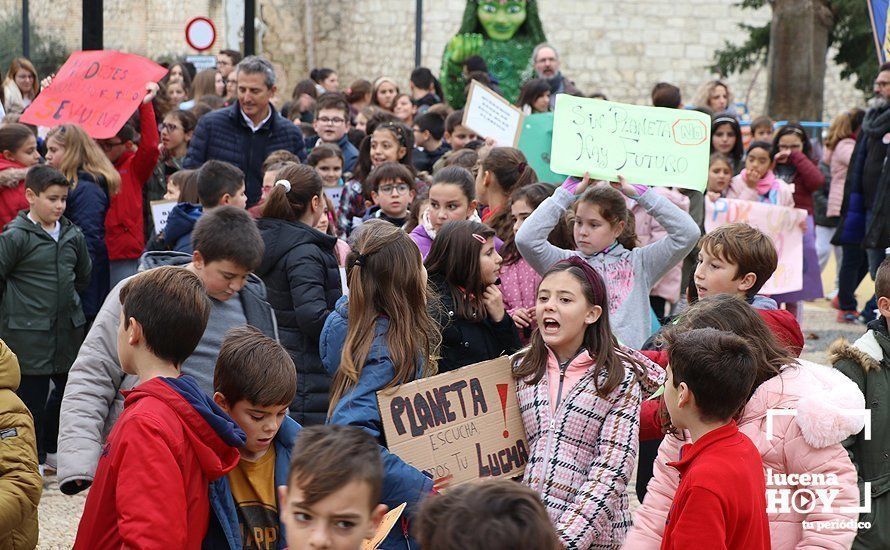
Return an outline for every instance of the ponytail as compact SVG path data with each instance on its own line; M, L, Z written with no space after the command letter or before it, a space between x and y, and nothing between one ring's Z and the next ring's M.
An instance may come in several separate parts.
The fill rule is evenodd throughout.
M518 149L511 147L494 147L481 162L482 169L491 173L502 192L509 196L515 190L537 182L538 177L534 169L528 165L525 155ZM510 212L505 209L496 213L487 222L503 242L509 239L512 234L513 221Z
M299 221L309 208L313 197L319 196L322 192L323 183L317 172L311 166L294 164L282 170L278 175L278 180L269 194L262 210L262 217L267 218L280 219L293 222Z

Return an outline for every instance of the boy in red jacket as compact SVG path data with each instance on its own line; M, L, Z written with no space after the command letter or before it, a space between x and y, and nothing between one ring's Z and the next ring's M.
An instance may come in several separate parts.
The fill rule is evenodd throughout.
M152 175L160 156L158 127L152 102L158 91L158 84L149 81L146 85L146 93L138 110L141 136L134 151L135 130L130 123L125 124L115 137L97 141L122 178L120 191L111 197L108 211L105 218L106 242L110 263L111 286L136 273L139 259L145 246L143 210L143 187Z
M193 378L179 375L179 366L195 349L206 327L211 305L201 280L188 270L170 266L147 271L131 279L120 291L122 309L118 340L118 353L122 371L139 377L141 383L126 394L124 410L108 438L100 459L78 530L75 549L118 548L198 549L207 530L209 513L208 484L234 468L239 458L238 447L244 444L245 434L198 386Z
M661 549L720 548L755 550L770 548L769 524L766 513L765 479L760 453L748 437L740 433L733 418L747 401L755 381L757 362L752 351L743 338L734 334L708 328L665 334L669 357L664 399L674 431L687 430L693 442L682 447L679 461L667 463L680 472L680 482L669 513L661 545Z

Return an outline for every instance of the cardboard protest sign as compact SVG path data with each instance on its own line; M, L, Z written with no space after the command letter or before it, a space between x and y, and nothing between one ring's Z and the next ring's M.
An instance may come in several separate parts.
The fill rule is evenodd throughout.
M565 175L556 174L551 169L551 148L553 133L553 112L528 115L524 118L518 147L526 157L528 163L535 171L538 176L539 181L548 183L561 184L565 178Z
M150 201L150 205L155 233L159 234L164 230L170 212L177 203L176 201L160 200Z
M524 116L521 110L487 87L474 80L471 85L461 125L471 129L481 137L494 139L496 146L509 146L516 147L518 143Z
M362 543L361 550L376 550L392 529L402 514L406 506L405 502L394 509L389 511L383 518L377 530L371 539L365 539Z
M710 147L710 117L697 111L637 106L561 94L556 97L551 158L551 169L557 173L580 176L587 170L592 178L616 181L620 173L632 184L680 187L702 191L706 190Z
M739 222L748 224L758 229L771 238L778 252L778 266L773 275L762 288L761 293L767 295L780 294L802 290L803 284L803 230L800 226L807 216L806 210L736 199L720 199L713 201L705 199L705 228L708 232L722 225Z
M21 116L21 122L42 126L53 127L66 123L79 124L93 139L113 138L139 106L146 93L145 84L150 81L155 82L165 75L168 70L148 59L135 55L107 50L74 52L56 74L50 86L43 90Z
M501 357L400 386L394 389L380 391L377 395L388 448L406 462L438 479L452 476L451 487L480 478L514 477L522 474L528 460L529 450L520 414L509 357Z

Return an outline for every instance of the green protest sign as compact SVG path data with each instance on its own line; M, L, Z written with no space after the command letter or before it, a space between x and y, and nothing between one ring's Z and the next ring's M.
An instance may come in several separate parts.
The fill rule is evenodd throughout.
M566 177L555 173L550 168L551 145L553 134L553 112L539 113L526 116L523 122L518 147L525 155L528 163L537 173L539 181L554 184L560 184Z
M697 111L637 106L560 94L556 100L551 157L551 169L555 172L580 176L587 170L592 178L616 181L619 174L624 176L630 183L654 186L674 186L702 191L706 190L710 147L710 117Z

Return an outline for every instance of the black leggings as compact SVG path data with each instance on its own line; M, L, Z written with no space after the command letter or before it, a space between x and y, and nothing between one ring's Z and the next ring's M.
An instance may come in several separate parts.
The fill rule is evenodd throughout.
M33 416L37 443L39 463L45 463L47 453L55 453L57 448L60 408L68 376L68 373L49 375L22 375L21 380L17 393ZM54 386L50 394L50 380Z

